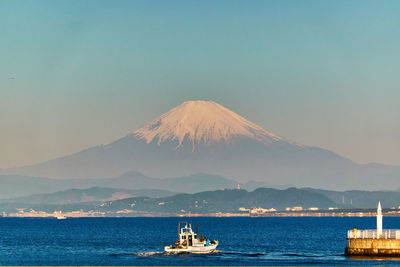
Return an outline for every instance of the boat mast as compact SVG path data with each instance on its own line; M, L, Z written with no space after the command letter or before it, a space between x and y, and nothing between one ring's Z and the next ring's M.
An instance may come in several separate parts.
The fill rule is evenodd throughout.
M178 230L177 235L178 233L178 239L179 243L181 243L180 232L180 222L178 222Z
M188 236L189 238L188 228L186 231L186 240L187 248L189 245L189 240ZM191 229L191 224L189 224L189 225Z

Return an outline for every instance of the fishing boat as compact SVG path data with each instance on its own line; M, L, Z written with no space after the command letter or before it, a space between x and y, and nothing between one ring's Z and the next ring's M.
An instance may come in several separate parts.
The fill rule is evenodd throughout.
M195 253L199 254L215 252L218 245L218 240L210 240L205 238L203 234L198 235L198 225L196 225L196 233L193 232L192 228L190 223L186 222L178 222L178 238L174 245L165 246L164 251L170 253Z

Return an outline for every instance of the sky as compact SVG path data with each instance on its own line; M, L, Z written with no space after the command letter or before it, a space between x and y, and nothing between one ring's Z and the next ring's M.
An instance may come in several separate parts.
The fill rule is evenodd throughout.
M227 107L269 131L299 143L328 149L359 163L375 162L400 166L400 1L339 0L335 1L258 1L214 0L192 1L188 0L176 1L118 1L87 0L31 1L2 0L0 4L0 169L32 164L77 152L85 148L110 142L125 135L186 100L212 100Z

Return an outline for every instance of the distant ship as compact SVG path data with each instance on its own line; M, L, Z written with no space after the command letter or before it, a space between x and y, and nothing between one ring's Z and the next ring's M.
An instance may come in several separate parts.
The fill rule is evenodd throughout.
M210 253L215 252L218 245L218 240L213 240L211 241L203 236L203 233L199 238L198 233L198 225L196 225L196 233L194 233L191 227L191 224L187 222L178 222L178 239L174 245L166 246L164 247L165 252L174 253L202 253L200 254L206 253ZM181 224L185 226L181 227Z
M55 217L58 219L67 219L67 217L62 215Z

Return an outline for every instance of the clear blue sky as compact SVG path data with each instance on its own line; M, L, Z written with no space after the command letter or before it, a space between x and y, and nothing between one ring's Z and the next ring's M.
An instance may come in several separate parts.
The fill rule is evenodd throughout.
M330 149L359 163L374 162L400 165L400 1L281 1L187 1L103 1L99 0L87 1L26 1L2 0L0 7L0 168L29 164L75 152L94 145L110 142L137 128L153 118L186 100L206 99L218 102L270 131L300 143Z

